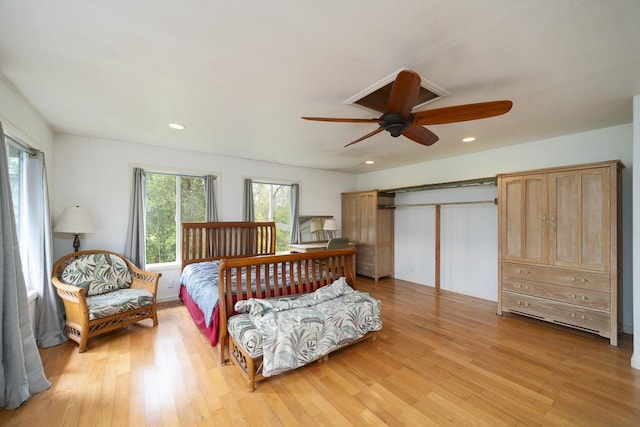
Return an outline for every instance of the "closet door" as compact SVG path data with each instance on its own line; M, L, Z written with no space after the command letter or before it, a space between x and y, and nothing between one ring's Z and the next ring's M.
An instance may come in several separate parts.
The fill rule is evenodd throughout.
M610 268L610 193L609 178L610 168L594 168L574 171L551 173L549 182L550 232L550 256L549 263L553 265L608 272Z
M548 249L547 184L546 174L531 175L517 176L504 178L501 187L500 225L502 258L504 260L540 263L546 262Z

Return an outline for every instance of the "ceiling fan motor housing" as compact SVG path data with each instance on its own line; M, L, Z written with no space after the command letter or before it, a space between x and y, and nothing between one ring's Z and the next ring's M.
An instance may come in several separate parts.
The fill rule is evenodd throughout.
M412 116L410 115L405 121L400 114L394 113L384 113L380 118L383 122L380 126L390 133L392 137L396 137L400 136L402 132L412 121Z

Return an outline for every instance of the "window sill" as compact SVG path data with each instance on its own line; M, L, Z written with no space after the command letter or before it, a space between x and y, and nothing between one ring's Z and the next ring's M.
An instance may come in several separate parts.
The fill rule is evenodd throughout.
M178 262L167 262L169 263L165 263L147 264L145 268L145 269L149 271L156 272L168 271L173 270L180 269L182 263Z

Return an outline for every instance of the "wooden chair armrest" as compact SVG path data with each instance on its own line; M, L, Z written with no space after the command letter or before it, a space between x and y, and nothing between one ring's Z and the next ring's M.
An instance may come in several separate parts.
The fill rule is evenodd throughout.
M162 274L160 273L143 270L132 264L129 266L132 276L132 280L131 289L146 289L150 292L155 296L157 292L157 288L159 280Z
M59 280L59 279L55 277L51 280L53 284L56 288L58 295L64 300L77 303L81 303L86 305L86 295L85 297L86 289L78 287L72 285L66 284Z

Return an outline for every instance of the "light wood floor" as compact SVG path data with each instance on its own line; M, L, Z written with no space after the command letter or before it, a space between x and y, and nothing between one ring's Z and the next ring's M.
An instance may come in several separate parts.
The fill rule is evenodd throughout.
M183 305L176 304L160 309L158 328L152 328L149 321L89 341L89 351L78 355L75 342L40 351L51 388L31 398L23 407L13 411L0 410L0 426L118 426L339 425L456 425L519 426L523 425L640 426L640 371L630 368L631 338L624 335L618 348L610 347L604 338L516 316L496 316L495 303L450 293L435 297L432 288L389 279L375 283L358 277L358 287L382 300L384 326L376 342L364 342L332 354L326 363L316 363L259 383L255 393L247 393L237 366L218 366L216 349L210 347L197 330Z

